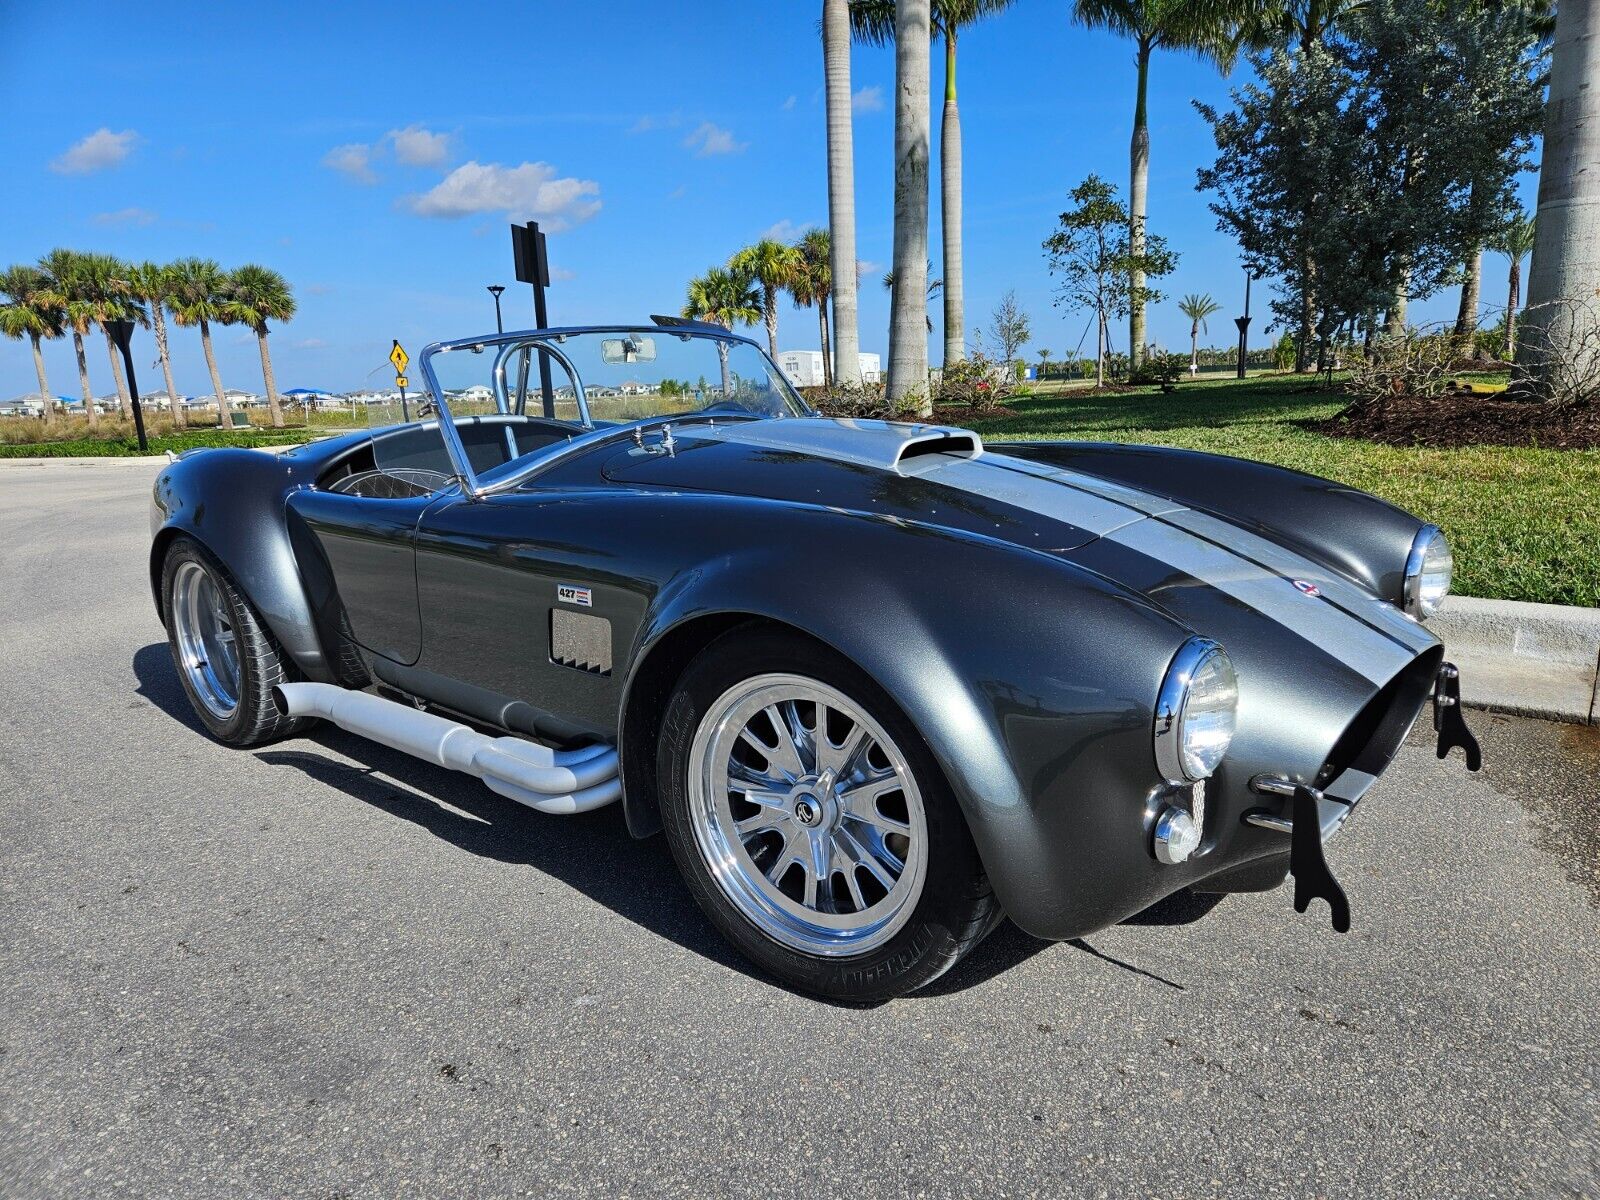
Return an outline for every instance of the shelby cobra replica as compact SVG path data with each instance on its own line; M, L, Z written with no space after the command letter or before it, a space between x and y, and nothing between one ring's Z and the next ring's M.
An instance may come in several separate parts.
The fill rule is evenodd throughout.
M318 719L483 781L496 792L546 813L580 813L620 800L634 837L663 830L688 888L718 928L751 959L793 986L856 1002L906 993L940 976L1004 917L1041 938L1069 939L1112 924L1177 891L1265 891L1294 874L1297 911L1321 896L1342 931L1350 918L1322 849L1386 767L1431 698L1440 758L1455 744L1475 770L1478 751L1460 718L1457 674L1422 623L1449 590L1452 556L1439 530L1372 496L1310 476L1233 458L1133 445L1034 442L985 447L974 432L925 424L820 419L755 343L713 327L656 317L656 326L528 331L432 345L420 357L431 400L419 420L272 454L223 449L192 452L166 467L155 484L150 577L179 675L201 721L220 741L245 747L301 731Z

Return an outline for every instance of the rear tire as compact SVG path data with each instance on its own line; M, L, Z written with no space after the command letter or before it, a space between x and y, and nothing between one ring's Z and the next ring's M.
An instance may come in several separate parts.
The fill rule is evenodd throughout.
M694 898L728 940L763 969L798 989L850 1003L878 1002L922 988L946 972L997 924L1001 914L956 799L922 738L885 692L849 661L804 637L784 631L748 628L732 630L707 647L682 675L666 708L657 761L663 823L672 852Z
M313 723L310 719L285 717L275 708L270 694L276 685L296 678L291 662L227 572L199 543L182 536L172 543L164 560L161 586L170 650L177 673L196 715L216 740L239 747L257 745L296 733Z

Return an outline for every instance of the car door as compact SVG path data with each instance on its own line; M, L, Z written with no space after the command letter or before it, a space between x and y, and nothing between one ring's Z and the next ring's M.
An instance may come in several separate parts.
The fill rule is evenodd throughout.
M416 573L424 649L417 675L423 693L468 714L523 732L559 738L614 735L626 658L644 613L650 585L623 569L602 529L616 514L595 492L552 490L500 493L475 502L453 496L422 514L417 531Z

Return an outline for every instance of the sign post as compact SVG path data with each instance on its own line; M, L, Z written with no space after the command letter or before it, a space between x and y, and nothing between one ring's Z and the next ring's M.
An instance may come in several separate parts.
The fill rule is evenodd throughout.
M405 373L406 367L409 362L409 356L396 338L393 342L391 353L388 357L396 372L396 383L400 393L403 421L409 422L409 413L406 394L408 379Z
M523 225L512 225L512 235L515 276L519 281L528 283L533 287L535 329L548 329L545 294L550 281L546 240L536 221L530 221ZM554 418L554 403L548 355L541 351L539 355L541 393L545 418Z
M1247 377L1248 329L1251 322L1250 310L1250 297L1251 275L1247 270L1246 281L1244 315L1234 320L1239 332L1239 344L1236 377L1241 380Z
M133 413L138 446L141 452L148 452L148 444L140 399L135 377L131 348L131 341L134 325L133 320L124 318L107 321L106 326L123 357ZM176 397L169 397L169 402L178 403Z

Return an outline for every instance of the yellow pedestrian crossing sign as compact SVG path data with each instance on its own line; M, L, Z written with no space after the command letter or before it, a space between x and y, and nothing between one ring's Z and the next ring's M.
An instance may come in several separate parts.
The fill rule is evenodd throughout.
M403 375L410 360L407 353L398 341L394 340L389 359L398 375Z

